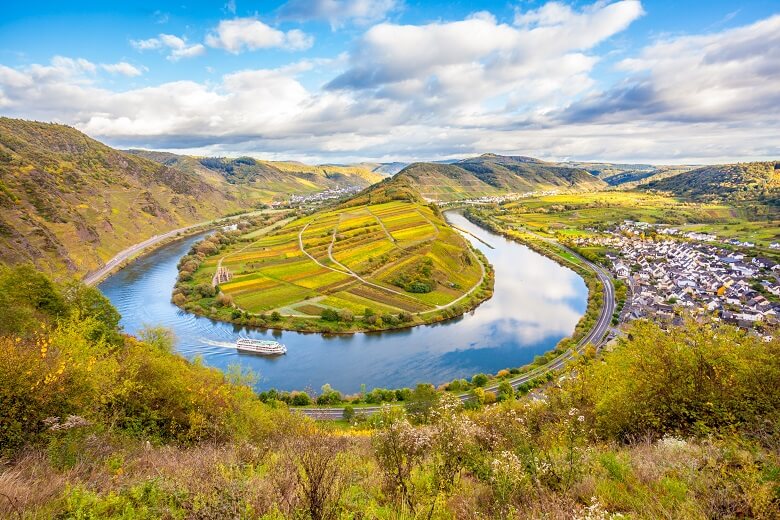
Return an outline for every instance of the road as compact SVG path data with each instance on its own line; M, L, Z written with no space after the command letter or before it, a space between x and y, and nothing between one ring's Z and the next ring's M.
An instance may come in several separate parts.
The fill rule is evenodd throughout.
M100 282L119 266L124 262L133 258L148 248L156 245L166 240L200 227L216 224L221 224L233 219L245 217L260 213L262 213L262 210L198 223L169 231L159 235L155 235L144 241L126 248L118 253L101 268L86 275L82 281L87 285L94 285Z
M597 321L588 333L579 341L574 349L568 350L545 365L538 367L515 378L508 380L514 389L536 378L560 369L577 354L581 353L589 343L597 347L602 344L611 324L612 317L615 309L615 291L611 276L601 267L587 260L571 250L552 240L543 239L554 244L581 260L586 266L594 272L602 285L603 297L603 304ZM296 408L295 410L309 417L320 420L337 420L343 418L344 408ZM379 411L382 406L373 406L371 407L354 407L355 413L362 415L370 415ZM484 388L488 391L497 391L499 384L495 383ZM469 394L463 394L458 397L465 402L473 397Z

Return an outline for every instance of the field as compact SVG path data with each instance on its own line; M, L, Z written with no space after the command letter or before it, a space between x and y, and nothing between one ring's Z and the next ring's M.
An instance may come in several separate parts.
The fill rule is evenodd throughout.
M467 299L478 289L484 278L482 263L459 234L448 226L438 211L417 202L393 201L385 203L326 210L289 222L262 236L253 229L222 251L206 258L195 274L193 284L208 283L219 265L233 273L230 280L219 285L219 290L231 297L236 307L251 316L277 313L284 318L320 318L325 310L337 311L339 322L360 319L373 315L385 317L391 315L413 322L422 322Z
M552 236L556 234L575 235L587 233L587 228L605 228L626 220L632 220L671 225L681 230L708 232L723 238L736 238L766 247L772 242L780 240L780 220L768 206L752 205L690 202L671 197L632 191L607 191L603 192L560 195L526 199L504 205L497 217L505 224L521 225L532 231Z

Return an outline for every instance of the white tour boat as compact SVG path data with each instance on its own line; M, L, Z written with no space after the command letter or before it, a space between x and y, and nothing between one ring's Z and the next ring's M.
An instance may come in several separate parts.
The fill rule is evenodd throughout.
M283 344L270 340L264 340L241 337L236 343L237 350L246 352L250 352L263 355L281 355L286 354L287 350Z

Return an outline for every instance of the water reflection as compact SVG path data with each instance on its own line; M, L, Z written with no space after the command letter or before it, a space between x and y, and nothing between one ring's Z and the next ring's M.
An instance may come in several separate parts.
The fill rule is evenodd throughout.
M471 236L465 237L483 251L496 270L496 286L493 298L464 317L429 326L417 327L396 332L329 336L288 332L250 330L185 313L170 303L170 293L176 277L176 262L199 237L192 237L165 246L114 275L101 284L100 288L119 310L126 332L135 333L145 324L159 324L173 329L177 337L177 350L187 357L201 356L207 364L223 368L236 363L254 370L261 375L260 390L272 387L283 389L318 388L326 382L345 392L356 392L363 383L369 388L407 386L422 382L440 383L458 377L468 377L478 372L495 372L502 368L522 365L555 346L560 339L570 334L585 309L587 290L582 279L573 272L522 246L473 225L460 214L449 212L446 217L456 225L473 233L492 245L496 249L489 249ZM268 358L238 353L230 347L240 334L255 337L272 337L286 344L289 353L284 357Z

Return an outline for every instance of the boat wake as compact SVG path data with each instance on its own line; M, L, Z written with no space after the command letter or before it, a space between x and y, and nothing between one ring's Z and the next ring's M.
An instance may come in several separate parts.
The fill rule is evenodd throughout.
M201 342L211 346L235 349L236 346L235 342L230 342L220 341L205 339L201 339Z

